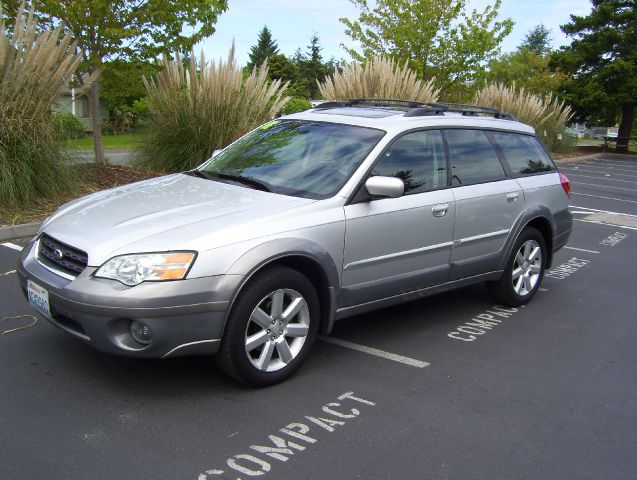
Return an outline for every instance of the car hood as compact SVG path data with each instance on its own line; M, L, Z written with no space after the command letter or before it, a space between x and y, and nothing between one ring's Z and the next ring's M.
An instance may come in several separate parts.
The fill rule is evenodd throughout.
M236 240L236 235L231 239L221 233L242 224L256 221L260 223L270 216L279 216L283 213L315 201L310 199L281 195L182 174L175 174L96 193L76 200L63 207L45 222L41 230L58 240L85 251L89 254L89 265L98 265L115 255L126 253L202 248L195 240L205 235L208 243L204 249L215 248ZM242 240L258 236L258 228L241 229ZM220 234L211 238L210 233L216 231Z

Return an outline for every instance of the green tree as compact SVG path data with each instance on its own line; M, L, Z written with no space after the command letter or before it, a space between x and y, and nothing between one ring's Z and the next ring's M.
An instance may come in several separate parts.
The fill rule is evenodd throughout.
M85 54L76 77L81 79L85 73L92 77L89 94L93 123L96 163L105 163L101 139L101 116L99 112L100 87L97 74L107 68L106 62L118 59L126 59L132 61L156 58L161 53L173 51L190 51L197 42L213 34L218 15L227 9L227 0L181 0L177 2L166 0L33 0L30 5L40 25L45 28L61 26L65 32L70 32ZM4 0L8 12L17 10L18 0Z
M328 74L332 72L337 67L337 63L333 58L328 61L324 61L321 53L322 49L318 35L314 33L311 38L309 44L306 48L305 54L298 48L291 61L296 65L299 73L299 77L292 88L297 92L304 92L300 95L310 98L318 98L320 94L317 82L323 82Z
M268 75L271 80L281 79L283 83L288 82L292 83L298 79L299 72L295 64L282 54L274 54L268 60Z
M526 36L522 44L519 49L527 48L530 51L538 55L543 56L547 55L551 50L550 44L551 40L551 30L542 24L539 24L532 29Z
M343 46L353 58L362 61L369 60L377 56L390 56L400 61L404 61L424 79L435 78L446 93L461 92L484 71L484 64L497 55L502 40L511 31L513 24L511 19L497 21L501 0L497 0L480 12L473 10L470 14L466 10L466 0L377 0L375 9L370 7L367 0L349 0L361 10L358 20L339 19L347 28L345 33L362 46L362 51Z
M249 61L247 65L248 69L251 70L255 67L260 67L268 58L278 54L278 47L276 42L272 37L270 30L265 25L260 32L258 37L257 44L251 47L249 54Z
M501 55L489 62L484 77L487 82L497 82L509 85L514 83L518 87L523 87L526 91L544 96L557 93L563 82L570 77L558 69L551 68L550 61L550 30L542 25L538 25L528 32L524 40L515 51Z
M565 82L563 89L565 96L575 107L579 119L591 121L600 120L615 121L620 117L619 138L616 151L627 152L629 144L625 138L631 136L635 114L635 105L637 97L637 11L634 0L592 0L593 9L588 16L579 16L571 15L571 22L560 27L565 34L573 38L573 42L555 54L552 63L573 74L572 80Z

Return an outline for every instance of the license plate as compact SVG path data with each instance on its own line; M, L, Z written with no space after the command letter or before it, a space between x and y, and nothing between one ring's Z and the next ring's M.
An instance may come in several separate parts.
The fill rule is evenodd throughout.
M36 310L47 318L51 318L50 308L49 301L49 294L47 290L35 283L28 279L28 298L29 302Z

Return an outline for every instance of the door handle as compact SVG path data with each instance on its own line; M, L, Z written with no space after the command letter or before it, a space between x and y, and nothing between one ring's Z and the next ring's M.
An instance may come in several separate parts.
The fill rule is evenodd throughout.
M440 204L433 207L432 208L432 213L434 217L442 217L446 215L449 208L449 204Z
M510 193L506 195L507 201L510 203L517 203L519 199L520 194L516 192L512 193Z

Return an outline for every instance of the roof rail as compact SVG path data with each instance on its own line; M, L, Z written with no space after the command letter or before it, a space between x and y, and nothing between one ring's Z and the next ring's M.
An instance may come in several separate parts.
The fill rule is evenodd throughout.
M367 98L357 98L359 99L354 99L334 101L329 101L318 105L315 109L326 109L344 107L352 107L356 106L367 107L387 107L410 108L416 108L425 105L421 102L401 99L368 98Z
M492 108L466 104L454 103L426 103L416 101L397 99L363 98L345 100L324 102L314 109L321 110L346 107L374 107L399 108L408 109L404 116L409 117L441 115L447 112L455 112L467 116L477 116L482 115L491 116L498 119L517 121L517 119L511 114Z
M435 111L437 115L444 112L456 112L468 116L476 116L480 115L493 116L493 118L517 121L517 119L512 115L494 108L478 106L474 105L457 103L428 103L424 104L431 109L427 112ZM405 116L413 116L430 115L433 113L427 113L419 111L414 111L417 109L413 109L406 113Z

